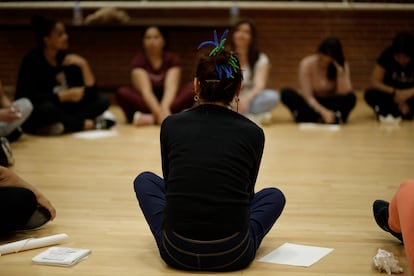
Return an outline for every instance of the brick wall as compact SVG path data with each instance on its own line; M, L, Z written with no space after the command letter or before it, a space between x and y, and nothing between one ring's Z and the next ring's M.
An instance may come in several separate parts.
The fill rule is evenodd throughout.
M327 35L335 35L341 39L346 57L350 64L353 84L356 89L360 90L367 87L375 59L382 50L390 44L394 35L400 31L409 31L414 33L414 10L333 10L247 9L241 9L240 16L253 18L256 22L259 33L259 47L268 54L272 62L271 74L269 86L275 88L286 86L297 87L297 67L301 58L314 52L320 41ZM196 47L199 42L211 38L213 29L224 30L227 24L228 9L203 9L197 8L192 10L184 9L148 9L142 10L136 9L128 11L137 23L129 26L105 26L68 27L71 49L87 58L93 68L100 87L112 91L117 87L129 83L129 61L140 45L140 38L143 28L143 22L159 23L167 26L170 49L180 53L184 70L183 81L191 81L194 72ZM35 11L18 9L2 9L0 13L0 78L6 86L14 86L20 61L25 52L34 46L34 36L28 24ZM71 9L54 11L48 10L37 10L36 13L59 18L68 23L71 19ZM85 15L91 11L84 10Z

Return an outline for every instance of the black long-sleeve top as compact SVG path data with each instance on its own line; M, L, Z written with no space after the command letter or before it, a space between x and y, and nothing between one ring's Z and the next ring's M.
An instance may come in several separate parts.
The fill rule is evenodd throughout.
M75 66L62 66L62 62L66 54L63 52L58 53L56 59L57 65L53 66L48 63L41 48L35 48L27 53L24 57L20 65L17 81L15 99L24 97L29 98L35 107L39 104L47 102L59 103L59 99L55 90L58 87L65 87L67 88L79 86L84 86L83 77L80 68ZM96 85L89 87L85 87L85 95L88 93L96 93L97 90Z
M53 67L49 64L46 59L41 48L37 48L32 50L27 54L24 57L20 65L17 82L15 98L28 97L34 105L44 102L49 101L57 103L59 100L57 96L53 91L54 87L58 85L57 75L63 70L60 66Z
M166 206L164 212L164 229L173 230L187 237L205 240L210 240L228 236L247 229L249 222L249 204L254 194L254 188L262 156L264 145L264 131L254 123L243 116L225 107L205 104L188 111L167 117L161 127L161 146L162 166L166 189Z

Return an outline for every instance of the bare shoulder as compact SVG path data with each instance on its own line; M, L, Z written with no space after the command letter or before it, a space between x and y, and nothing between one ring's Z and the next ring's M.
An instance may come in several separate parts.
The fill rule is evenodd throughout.
M317 59L318 57L315 53L314 55L310 55L303 58L300 63L301 66L308 67L312 66L317 63Z
M301 61L299 65L299 68L300 72L313 72L317 65L317 55L315 54L316 55L311 55L304 57Z

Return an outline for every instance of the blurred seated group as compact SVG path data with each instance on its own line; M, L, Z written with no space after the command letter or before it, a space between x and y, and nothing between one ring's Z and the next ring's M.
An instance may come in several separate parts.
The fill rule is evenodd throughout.
M117 124L113 116L108 116L110 101L99 93L93 71L85 58L69 51L68 35L62 22L36 16L32 19L37 41L37 47L29 51L22 59L17 78L15 100L12 104L5 95L0 83L0 128L1 136L14 141L24 132L36 135L57 135L84 130L101 129L108 129ZM346 123L356 103L356 98L352 85L349 65L344 54L340 40L336 37L326 37L318 46L315 52L303 58L299 64L298 73L299 89L284 87L280 92L267 87L271 63L267 54L257 48L258 35L254 22L249 19L242 19L233 26L229 36L231 50L238 55L243 74L242 88L237 102L233 103L233 109L260 124L271 118L273 110L280 101L288 107L295 122L312 122L330 124ZM193 83L181 84L181 63L177 54L167 49L167 36L160 27L150 26L143 32L142 47L134 56L131 63L131 84L121 86L116 93L116 101L123 111L128 122L135 126L161 124L167 116L189 109L195 105ZM391 44L378 58L372 73L371 86L364 94L365 101L371 106L378 120L387 115L408 120L414 119L414 37L408 33L399 33Z
M5 167L12 165L13 161L9 141L16 141L24 131L34 135L58 135L85 130L109 129L116 124L115 118L106 114L111 102L99 93L93 72L85 58L69 51L68 35L62 22L35 16L32 22L36 32L37 47L31 50L23 57L18 74L14 101L7 99L0 81L0 205L11 211L1 213L0 235L19 230L33 229L43 225L56 216L56 210L41 192ZM315 52L302 59L298 67L299 89L285 87L279 92L267 87L271 63L268 55L257 48L257 31L253 20L243 19L234 25L229 37L232 52L238 57L242 78L240 90L230 108L255 122L263 122L271 118L271 113L280 101L289 109L295 122L311 122L327 124L347 123L349 116L357 103L350 76L350 67L344 55L340 40L335 37L326 37L318 46ZM181 84L181 64L177 54L166 49L167 37L161 28L151 25L143 33L142 48L133 58L131 64L131 83L120 87L116 93L116 99L129 123L134 126L161 125L168 116L189 109L198 104L193 83ZM373 70L370 88L365 91L364 98L378 120L386 116L399 117L405 120L412 120L414 116L414 37L408 33L399 33L378 58ZM401 205L379 201L374 204L374 216L381 228L409 244L408 248L411 267L413 263L412 243L409 235L411 225L406 218L411 217L413 184L409 181L410 194L404 200L409 208L396 209ZM207 86L215 86L208 81L215 81L206 73L202 82L197 83L199 90L211 92L214 99L215 89L207 90ZM256 131L256 126L240 115L240 120ZM408 223L396 223L393 219L400 216ZM284 201L278 209L283 209ZM200 87L206 82L206 87Z

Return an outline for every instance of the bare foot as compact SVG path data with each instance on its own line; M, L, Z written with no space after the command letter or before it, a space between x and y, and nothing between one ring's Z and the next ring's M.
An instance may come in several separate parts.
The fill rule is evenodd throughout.
M155 119L153 115L152 114L148 114L137 111L134 114L132 124L135 126L139 126L152 125L155 123Z

